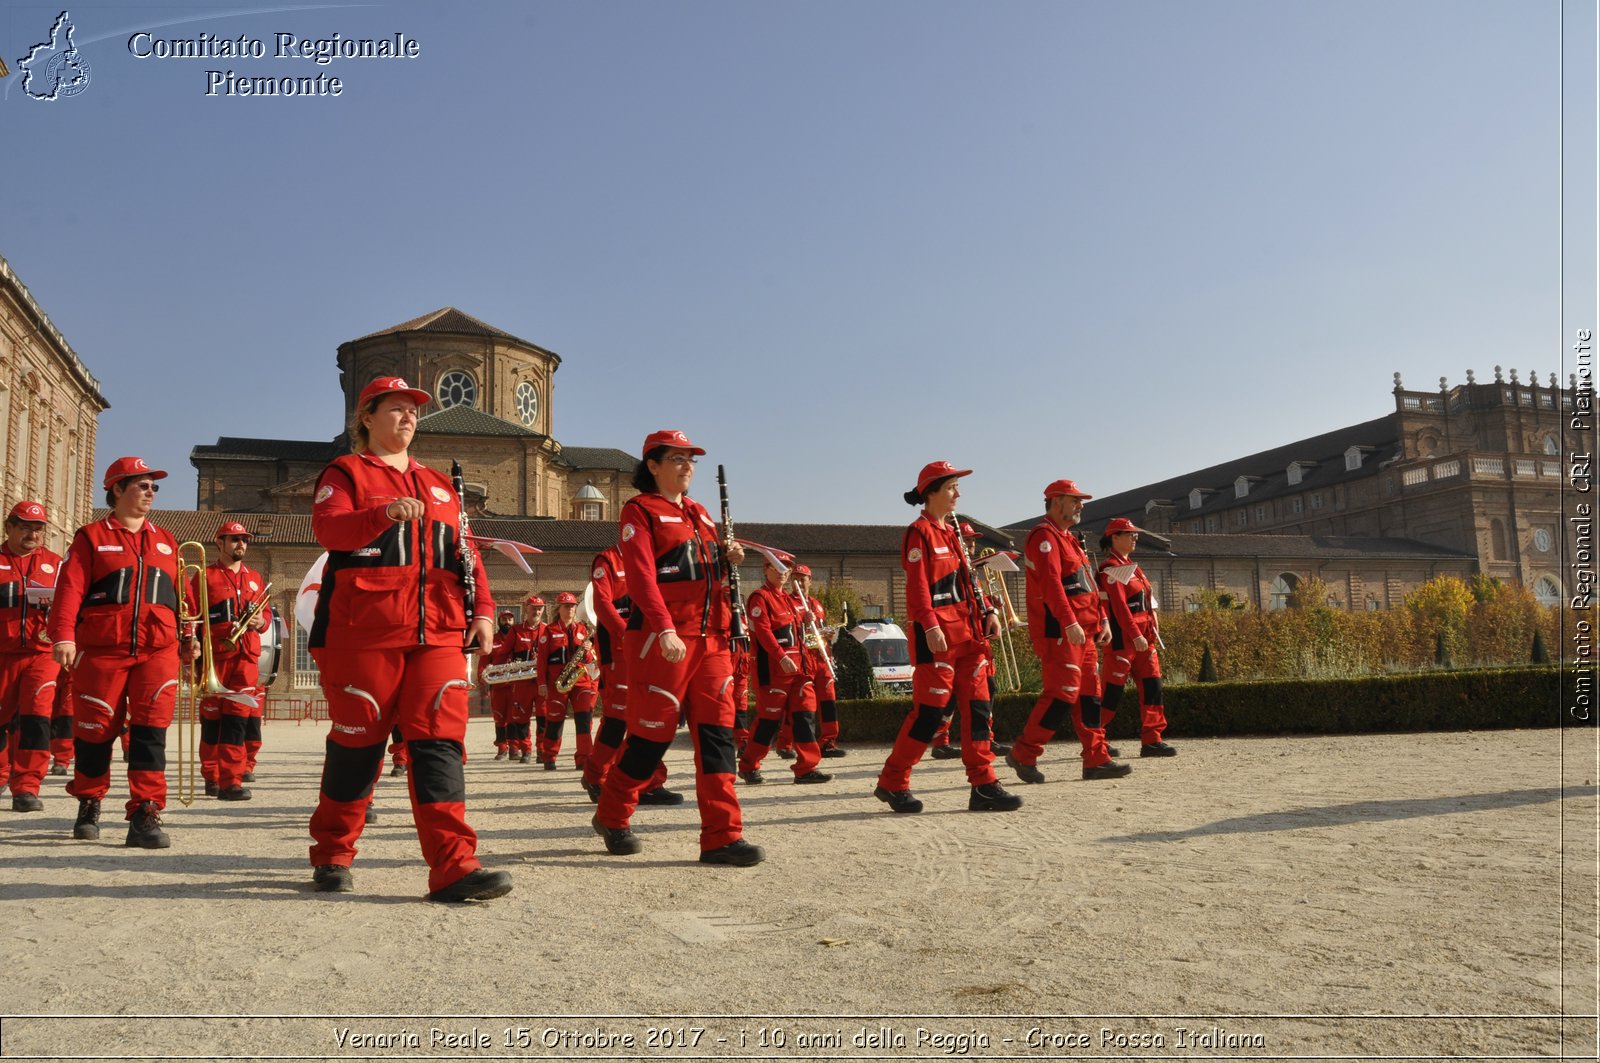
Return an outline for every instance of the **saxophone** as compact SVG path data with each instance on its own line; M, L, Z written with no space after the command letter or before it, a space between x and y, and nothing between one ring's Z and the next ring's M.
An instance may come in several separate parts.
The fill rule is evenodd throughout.
M594 639L585 639L581 652L566 664L558 676L556 682L556 690L562 694L568 693L575 687L594 656Z

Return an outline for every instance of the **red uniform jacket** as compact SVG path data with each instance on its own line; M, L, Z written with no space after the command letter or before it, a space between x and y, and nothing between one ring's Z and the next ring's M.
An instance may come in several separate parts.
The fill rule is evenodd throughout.
M308 643L309 648L384 649L421 645L460 645L469 620L465 612L462 562L458 546L460 504L448 477L413 460L403 472L367 453L337 457L320 475L313 510L313 534L330 553ZM494 619L495 611L487 576L474 548L468 547L477 575L473 616ZM403 497L422 499L427 508L423 519L396 523L384 513L390 502Z
M52 642L75 642L80 649L114 650L132 656L162 650L175 644L178 638L176 614L177 542L170 533L147 520L138 532L130 531L110 517L79 528L61 565L56 596L47 626Z
M235 623L261 595L266 583L259 573L242 564L236 574L224 566L214 562L205 569L214 657L227 653L226 641L233 633ZM252 628L240 637L233 654L253 661L260 656L261 648L260 632ZM270 623L272 614L270 604L260 614Z
M25 592L28 587L55 587L61 563L60 556L42 546L25 555L15 555L0 541L0 654L50 653L51 643L45 629L49 607L27 601Z
M1112 632L1113 646L1117 648L1131 647L1134 638L1142 636L1153 643L1156 624L1152 586L1138 564L1113 553L1098 566L1097 579L1101 595L1105 601Z
M621 646L632 606L628 591L625 567L619 547L613 546L597 555L593 562L592 583L594 588L593 605L599 624L596 634L596 643L600 664L610 665Z
M755 647L757 682L762 684L802 677L805 673L805 662L800 649L801 635L798 602L792 595L764 584L747 597L746 608L751 637ZM793 660L797 669L795 673L785 673L778 662L785 656Z
M583 654L585 644L589 639L589 629L579 621L565 626L558 621L544 625L539 635L539 673L542 681L548 683L553 693L561 672L568 663ZM573 689L595 689L596 681L586 668L581 671Z
M1074 622L1081 624L1087 638L1092 640L1099 631L1101 616L1098 591L1091 579L1087 554L1070 531L1060 530L1047 518L1030 532L1025 545L1025 580L1029 631L1035 640L1058 640Z
M676 505L657 493L642 493L625 502L620 519L621 550L629 580L629 590L634 609L628 620L629 629L660 633L671 629L681 637L727 636L731 613L728 592L721 570L718 531L706 509L687 495Z
M914 626L916 645L925 649L925 631L936 626L943 630L949 645L982 637L981 605L973 601L972 581L963 550L959 530L944 522L935 522L925 510L903 535L902 565L907 577L907 611Z

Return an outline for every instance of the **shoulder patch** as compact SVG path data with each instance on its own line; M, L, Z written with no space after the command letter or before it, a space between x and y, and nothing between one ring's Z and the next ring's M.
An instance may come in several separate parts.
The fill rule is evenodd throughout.
M441 503L449 502L451 498L450 492L441 486L435 485L430 490L435 500Z
M621 531L621 539L625 542L631 540L637 530L636 526L632 524L623 524Z
M596 566L592 574L592 579L596 581L603 579L605 574L604 567Z
M907 554L907 559L913 563L919 562L922 558L922 550L918 547L912 547Z
M320 504L324 502L333 495L335 490L333 486L325 484L318 491L315 498L314 504Z
M1047 538L1046 540L1041 541L1038 548L1041 553L1048 553L1052 551L1053 547L1051 543Z

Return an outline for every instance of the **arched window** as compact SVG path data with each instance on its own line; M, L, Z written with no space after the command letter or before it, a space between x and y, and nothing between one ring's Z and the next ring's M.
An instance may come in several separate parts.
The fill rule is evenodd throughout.
M1280 610L1288 607L1290 599L1298 585L1298 576L1293 573L1282 573L1271 582L1269 610Z
M1508 556L1506 535L1503 521L1494 518L1491 522L1491 555L1493 560L1506 560Z
M1560 588L1553 579L1547 576L1543 576L1536 580L1533 587L1534 596L1541 605L1549 606L1559 604L1561 600L1561 593Z
M446 409L459 405L471 408L476 406L477 384L471 374L460 370L454 370L442 375L435 393L441 409Z
M1560 444L1555 434L1549 434L1544 437L1543 444L1543 451L1546 456L1557 456L1560 452Z

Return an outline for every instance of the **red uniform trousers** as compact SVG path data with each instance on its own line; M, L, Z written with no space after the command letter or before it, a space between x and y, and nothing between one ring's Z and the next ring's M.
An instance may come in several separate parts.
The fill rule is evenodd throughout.
M0 654L0 733L3 750L0 754L9 762L1 766L0 782L8 782L12 792L37 795L43 777L49 766L50 728L57 684L58 666L49 653Z
M494 745L498 753L504 754L508 748L507 729L511 704L510 684L497 684L489 687L489 700L495 732Z
M592 686L574 688L565 694L552 689L540 708L542 726L538 740L538 759L542 762L554 762L558 757L562 744L565 719L570 708L575 727L575 766L582 772L592 747L592 714L598 700L598 691Z
M952 643L944 653L935 654L932 661L913 666L913 704L880 775L878 785L892 792L908 790L913 768L922 758L946 716L952 698L956 702L959 719L962 758L970 786L982 786L997 781L991 748L991 706L988 700L986 642L974 639L964 625L950 624L941 628Z
M167 795L166 764L166 732L172 721L176 697L179 654L177 643L135 657L96 649L86 651L73 669L75 766L72 780L65 789L79 799L103 799L109 791L112 751L126 722L125 746L130 797L126 805L127 819L147 800L164 809Z
M601 665L599 700L602 711L602 719L583 769L583 785L588 786L602 785L622 746L626 733L626 706L628 693L627 670L624 663L618 661L608 665ZM648 792L663 787L669 772L663 760L658 766L644 792Z
M531 757L533 749L531 726L537 712L539 701L537 690L538 684L536 680L520 680L510 684L510 701L507 713L507 744L512 756L527 755Z
M354 651L313 648L331 720L318 804L310 822L312 865L351 865L376 780L383 768L385 740L396 727L411 757L407 783L421 851L430 868L429 891L442 889L481 867L475 856L477 836L465 820L464 741L469 707L468 688L462 651L454 646L420 646L411 648Z
M675 664L665 661L655 648L657 634L629 630L623 648L628 657L629 685L626 713L627 732L621 750L605 780L597 810L597 822L614 829L627 828L641 792L649 788L678 725L680 711L686 712L694 749L697 801L701 823L700 844L702 852L720 848L742 838L742 816L735 790L736 757L733 745L732 662L726 636L684 637L685 659Z
M735 708L735 718L733 737L737 750L742 750L751 737L755 714L749 703L749 661L750 651L746 649L738 652L733 676L732 697Z
M1138 681L1138 693L1141 709L1141 740L1145 746L1161 742L1167 723L1163 702L1160 661L1152 638L1145 651L1135 651L1129 645L1119 649L1107 647L1102 668L1102 680L1104 687L1104 724L1109 725L1111 717L1120 703L1125 685L1130 676Z
M214 665L219 681L232 695L211 695L202 699L200 705L201 716L199 752L202 778L222 790L240 786L246 771L252 770L247 748L248 724L253 714L260 711L258 699L261 693L256 686L258 675L256 660L243 654L224 654L215 658Z
M838 719L836 687L834 679L824 669L812 674L813 685L818 705L818 731L821 748L829 748L837 745L840 730Z
M72 726L73 717L71 672L62 671L58 675L51 721L50 747L52 767L68 768L72 765L74 757Z
M756 723L751 737L739 757L739 771L744 772L758 771L767 753L782 730L792 729L792 743L797 755L791 767L796 776L804 775L817 767L821 759L821 751L816 732L816 696L811 677L802 671L789 675L776 674L760 688Z
M1035 642L1034 648L1041 661L1044 691L1035 705L1021 734L1013 745L1013 756L1020 764L1033 765L1069 715L1082 747L1082 762L1085 769L1102 765L1111 761L1105 737L1105 721L1101 714L1098 646L1091 636L1080 646L1073 646L1064 637L1056 642Z

